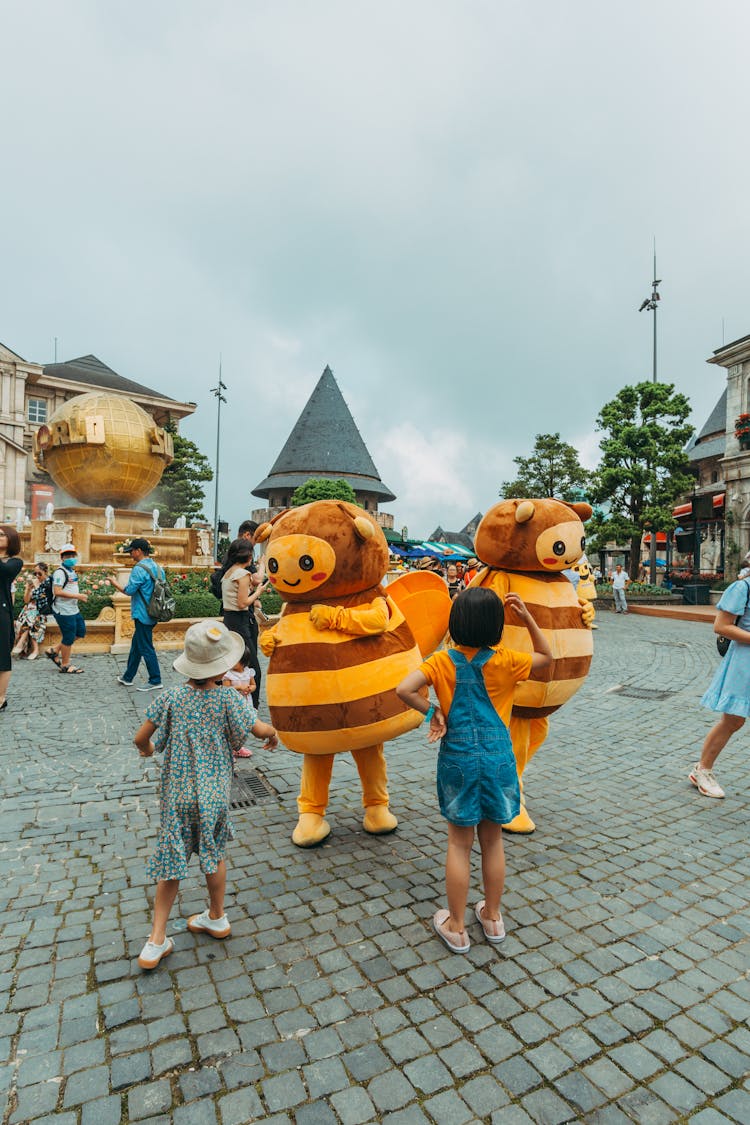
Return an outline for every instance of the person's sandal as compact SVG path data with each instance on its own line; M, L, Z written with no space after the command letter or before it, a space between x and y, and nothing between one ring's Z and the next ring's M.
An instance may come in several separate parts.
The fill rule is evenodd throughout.
M65 665L58 665L60 673L65 674L84 674L84 669L71 665L63 666Z
M51 660L59 667L61 667L61 662L59 654L55 651L48 648L45 652L45 656Z

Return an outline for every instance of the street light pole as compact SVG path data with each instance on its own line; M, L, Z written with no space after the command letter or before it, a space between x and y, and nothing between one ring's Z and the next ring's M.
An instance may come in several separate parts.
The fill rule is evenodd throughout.
M653 276L651 295L640 306L639 311L650 310L653 314L653 349L652 380L655 385L657 380L657 310L660 299L658 288L661 282L656 275L656 264L655 241L654 243ZM656 585L656 530L652 522L650 537L650 581L652 585Z
M220 445L221 404L227 401L222 392L227 389L222 380L222 364L220 356L219 367L219 375L218 384L215 388L211 388L211 392L217 399L217 438L216 445L215 478L214 523L214 557L218 560L218 535L219 513L218 505L219 491Z

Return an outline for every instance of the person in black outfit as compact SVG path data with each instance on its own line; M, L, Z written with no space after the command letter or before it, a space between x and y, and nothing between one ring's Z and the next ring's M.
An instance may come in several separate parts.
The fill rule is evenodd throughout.
M237 538L229 547L221 572L223 621L227 628L241 635L250 651L254 670L256 687L252 694L253 704L257 709L259 700L261 676L257 650L258 626L255 618L254 607L264 589L264 584L258 582L252 571L253 544L251 539Z
M12 663L11 652L15 642L14 628L13 603L11 587L21 570L23 563L20 557L20 539L16 529L8 525L0 525L0 711L7 708L7 692L11 677Z

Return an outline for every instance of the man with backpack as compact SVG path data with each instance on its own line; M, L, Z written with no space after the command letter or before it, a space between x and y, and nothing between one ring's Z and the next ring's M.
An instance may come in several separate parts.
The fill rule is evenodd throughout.
M131 598L131 616L135 625L125 672L117 681L124 686L132 686L141 660L145 662L149 678L146 684L138 685L136 690L145 692L161 690L162 686L161 672L153 641L153 630L158 618L150 615L149 611L157 582L161 585L165 583L164 570L149 558L151 548L147 538L134 538L126 549L135 563L127 585L123 586L110 576L110 584L121 593Z
M78 607L80 602L87 602L87 595L80 592L75 567L78 560L75 546L71 543L65 543L60 550L61 564L54 572L47 592L53 594L51 606L53 615L60 629L61 640L58 645L45 650L45 654L58 666L60 672L66 674L83 674L83 669L70 663L72 647L77 639L82 639L86 634L85 621Z

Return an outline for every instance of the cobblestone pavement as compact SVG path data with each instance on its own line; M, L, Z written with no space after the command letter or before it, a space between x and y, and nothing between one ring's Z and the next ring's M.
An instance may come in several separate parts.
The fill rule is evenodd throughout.
M1 971L0 1054L5 1123L231 1125L252 1121L461 1125L465 1122L696 1122L750 1122L750 1030L747 734L740 733L721 758L719 776L729 795L723 803L701 798L685 779L711 718L697 704L718 658L706 624L602 614L591 675L576 699L552 719L551 736L526 775L529 806L539 826L535 836L507 841L506 942L490 948L472 921L470 954L451 956L430 930L431 913L441 904L445 835L434 795L434 755L421 730L389 746L392 806L402 822L395 835L373 839L361 831L356 773L346 755L335 762L330 815L334 835L318 850L301 852L291 844L299 759L284 750L250 759L279 794L235 815L228 906L234 936L224 944L180 930L173 955L149 976L134 961L150 926L144 861L153 846L157 826L156 765L140 761L130 739L149 698L116 685L125 658L82 656L85 677L62 679L47 660L17 666L0 734L3 801L0 825ZM195 869L177 900L182 918L204 906L204 888Z

